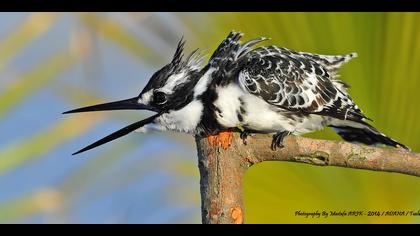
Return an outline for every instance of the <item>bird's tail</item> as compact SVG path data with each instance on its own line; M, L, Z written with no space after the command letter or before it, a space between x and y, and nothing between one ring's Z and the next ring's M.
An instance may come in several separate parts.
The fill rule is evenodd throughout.
M350 122L346 122L346 124L340 125L335 124L331 126L335 131L339 135L345 140L349 142L362 143L368 145L378 145L382 144L385 145L399 148L403 148L410 151L410 148L388 137L384 134L380 132L372 126L364 122L362 123Z

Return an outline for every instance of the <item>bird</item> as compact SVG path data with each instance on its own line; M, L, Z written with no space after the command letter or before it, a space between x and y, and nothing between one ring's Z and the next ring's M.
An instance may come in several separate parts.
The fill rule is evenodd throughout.
M240 137L246 146L248 136L257 133L273 134L270 149L284 148L283 141L287 135L300 135L330 127L345 141L370 145L383 145L410 150L408 147L388 137L368 123L371 119L366 117L350 96L348 90L350 86L339 78L338 71L345 63L358 56L356 52L344 55L323 55L297 51L273 45L256 47L254 46L271 38L261 37L242 43L240 39L244 36L241 32L231 31L214 51L206 64L204 51L194 50L184 58L185 39L181 38L170 62L154 73L138 96L128 99L70 110L62 114L110 110L147 110L155 112L154 115L125 127L89 145L73 154L78 154L99 146L135 131L142 133L157 131L174 131L199 136L211 135L226 130L240 131Z

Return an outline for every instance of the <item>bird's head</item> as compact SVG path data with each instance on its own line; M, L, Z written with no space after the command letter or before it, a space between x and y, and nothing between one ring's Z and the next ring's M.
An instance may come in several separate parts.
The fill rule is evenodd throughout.
M200 76L201 66L204 60L202 53L198 53L198 50L194 50L189 56L184 59L183 51L184 49L185 42L182 38L178 44L176 51L170 63L169 63L153 74L144 88L138 96L123 100L101 104L80 108L64 112L64 114L86 112L112 110L148 110L160 113L186 105L188 99L192 96L194 87L198 81Z
M153 74L149 81L137 98L138 104L142 104L147 106L152 110L159 112L175 109L175 110L186 105L192 98L194 87L197 83L200 77L200 73L204 57L196 50L184 59L183 54L183 50L185 42L181 39L171 62Z
M159 115L171 110L177 110L188 104L193 98L194 88L198 81L201 75L202 65L204 58L198 50L193 51L190 55L185 58L183 54L185 42L182 38L178 44L176 51L170 63L169 63L153 74L144 88L138 96L123 100L101 104L80 108L64 112L63 114L98 111L113 110L147 110L157 112L157 114L153 116L126 127L83 149L77 153L87 150L122 136L141 127L150 122Z

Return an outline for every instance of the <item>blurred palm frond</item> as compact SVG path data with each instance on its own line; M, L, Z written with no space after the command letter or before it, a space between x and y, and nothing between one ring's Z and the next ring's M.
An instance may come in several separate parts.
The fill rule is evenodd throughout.
M23 23L18 26L13 30L6 35L0 42L0 69L2 69L6 61L12 57L20 53L21 50L32 42L44 33L48 31L51 26L53 26L60 14L54 13L33 13L26 18Z
M82 123L75 119L68 119L58 122L47 129L43 130L39 133L20 142L15 143L0 151L0 174L3 174L16 168L23 164L27 164L29 161L33 161L39 158L45 157L50 152L68 140L78 136L86 131L90 128L99 123L99 115L94 115L92 116L86 117Z
M79 17L82 22L105 38L118 45L127 52L133 55L138 58L145 59L148 63L154 64L162 62L162 57L158 54L153 51L146 45L126 29L116 22L111 20L104 16L97 14L81 14Z
M8 86L4 92L0 94L0 117L4 117L7 112L21 102L28 96L35 91L45 86L52 80L56 78L59 74L68 69L77 62L77 58L71 56L67 50L59 52L52 56L48 59L35 66L31 71L27 72L14 81Z

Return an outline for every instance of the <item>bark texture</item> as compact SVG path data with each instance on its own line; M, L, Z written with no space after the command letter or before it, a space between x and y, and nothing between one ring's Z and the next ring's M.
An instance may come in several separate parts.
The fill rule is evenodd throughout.
M289 136L284 139L284 147L273 152L270 148L272 137L268 135L259 135L249 136L245 146L237 133L227 132L222 132L217 135L206 137L196 137L199 163L202 217L202 222L206 224L233 223L239 224L244 223L244 212L242 194L243 177L247 169L254 164L266 161L284 161L299 162L322 166L333 166L380 171L393 172L416 176L420 176L420 154L409 152L402 149L373 147L353 144L347 142L339 141L316 140L297 136Z

